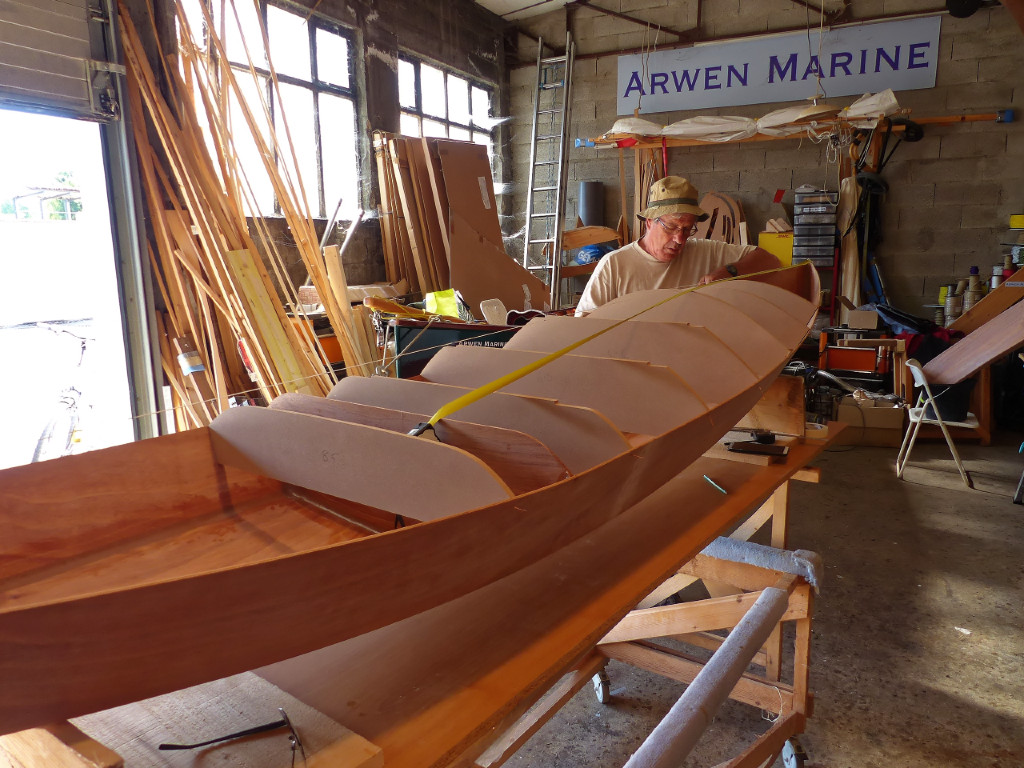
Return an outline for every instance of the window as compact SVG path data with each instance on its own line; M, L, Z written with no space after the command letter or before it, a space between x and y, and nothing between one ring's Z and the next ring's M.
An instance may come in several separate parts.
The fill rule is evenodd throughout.
M247 108L267 127L263 102L267 104L275 132L284 144L289 136L295 157L277 157L278 172L291 178L297 191L301 188L313 216L329 217L342 200L341 216L351 215L360 207L359 174L351 36L341 28L317 17L299 14L260 0L259 4L238 3L225 14L223 39L226 56L244 93ZM234 136L235 150L247 174L255 208L264 213L280 210L253 137L245 130ZM263 43L261 19L267 34L269 59L273 64L280 87L278 94L272 86L267 52ZM245 124L241 104L232 104L232 117L240 126ZM259 82L254 81L247 64L251 59ZM212 3L215 23L220 27L216 14L222 3ZM189 18L202 19L201 11L196 8ZM193 22L193 31L203 27Z
M490 114L493 87L472 81L461 76L403 56L399 61L398 69L399 81L400 129L403 134L412 136L445 137L473 142L488 146L492 152L492 131L495 122Z

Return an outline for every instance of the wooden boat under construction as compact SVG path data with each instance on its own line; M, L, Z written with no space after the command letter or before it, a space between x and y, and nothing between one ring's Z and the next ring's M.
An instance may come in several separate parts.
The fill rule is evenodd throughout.
M503 349L455 347L442 350L424 369L421 380L343 379L327 399L287 394L266 408L238 408L220 415L212 427L4 471L0 480L0 733L8 733L113 707L296 657L468 600L472 593L516 574L610 526L696 460L752 408L804 338L817 312L818 277L808 265L746 279L725 281L683 292L657 291L625 296L584 318L550 317L530 321ZM407 433L448 402L493 380L550 358L550 362L435 424L436 440ZM550 355L586 338L567 355ZM679 526L700 524L687 516Z

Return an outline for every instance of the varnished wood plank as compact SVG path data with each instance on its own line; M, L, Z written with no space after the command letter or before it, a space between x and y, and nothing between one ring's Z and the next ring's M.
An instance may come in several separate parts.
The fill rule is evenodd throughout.
M4 534L0 538L0 580L52 567L61 568L70 560L100 552L123 541L146 536L197 519L228 506L240 505L280 490L280 482L216 464L207 428L200 428L170 436L5 470L0 485L0 508Z
M957 342L927 363L923 369L930 384L944 385L957 383L976 373L982 368L1024 344L1024 301L1007 309Z
M119 755L95 742L84 745L81 741L70 745L49 729L35 728L0 736L0 764L7 768L121 768L125 764ZM86 741L90 740L78 733Z
M759 401L743 419L737 424L737 428L768 430L776 433L803 437L806 428L805 383L801 377L791 376L780 376L775 379Z
M952 330L970 334L1024 298L1024 286L1019 285L1024 281L1024 269L1019 269L1015 274L985 295L982 299L953 321L950 326Z

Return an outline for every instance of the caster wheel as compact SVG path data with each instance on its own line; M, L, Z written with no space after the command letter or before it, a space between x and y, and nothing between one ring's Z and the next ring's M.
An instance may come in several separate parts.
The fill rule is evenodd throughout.
M595 695L598 701L602 704L607 704L610 700L611 696L610 691L610 680L605 670L601 669L592 679Z
M782 761L784 768L803 768L807 759L807 755L799 741L794 737L787 740L783 747L782 756Z

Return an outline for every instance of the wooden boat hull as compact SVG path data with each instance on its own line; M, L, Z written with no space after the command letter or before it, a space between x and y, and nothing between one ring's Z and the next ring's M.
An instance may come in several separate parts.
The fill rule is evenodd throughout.
M248 508L286 507L307 491L214 461L215 432L203 430L0 473L3 524L18 533L0 556L0 734L91 712L269 664L365 633L448 602L524 568L594 530L646 497L695 459L750 410L789 357L787 353L757 375L751 384L686 422L567 479L499 502L396 530L276 554L251 550L218 562L216 555L185 568L160 566L159 544L151 559L137 554L134 566L119 566L135 576L105 575L113 566L96 553L126 541L155 541L168 531L181 540L180 531L213 513L244 518ZM812 302L767 291L806 331L816 308ZM325 506L358 520L360 507L337 500L323 500ZM803 338L791 329L783 344L790 352ZM61 572L63 561L86 576L72 579Z

